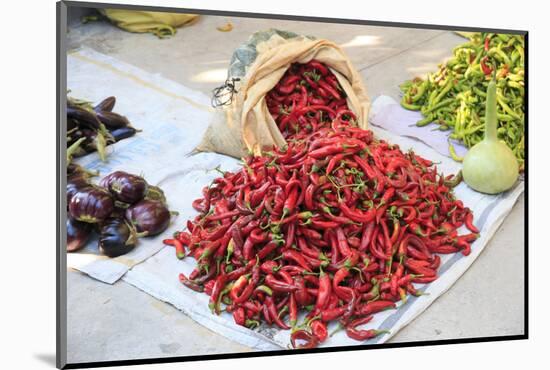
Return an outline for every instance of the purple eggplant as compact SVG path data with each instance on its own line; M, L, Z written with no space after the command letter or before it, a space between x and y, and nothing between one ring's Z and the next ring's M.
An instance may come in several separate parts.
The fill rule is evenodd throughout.
M134 136L137 131L134 127L128 126L129 127L124 127L116 129L115 129L110 132L116 142Z
M146 236L156 235L164 231L169 226L171 213L161 201L153 200L143 200L138 203L129 207L126 211L126 218L136 229L140 234L142 233Z
M148 185L146 181L142 177L121 171L117 171L108 175L100 181L100 185L108 190L114 197L118 201L129 204L133 204L143 199L147 193Z
M125 213L128 205L118 202L115 201L115 206L113 212L112 212L110 217L121 218L125 219Z
M70 178L68 178L66 190L67 200L67 206L68 208L71 201L71 200L75 194L84 189L92 186L84 176L74 176Z
M106 111L96 111L96 115L100 122L104 124L108 128L111 130L129 126L130 124L129 120L126 117L114 112Z
M69 214L75 219L82 222L95 223L103 221L110 216L114 209L114 201L110 193L105 189L95 186L91 186L80 190L72 197L69 206Z
M110 218L101 223L99 242L99 247L102 253L110 257L116 257L127 253L133 249L137 242L137 237L135 229L122 218Z
M83 222L80 222L69 217L66 222L67 234L67 241L66 248L67 252L73 252L78 250L84 247L89 240L92 234L93 229L91 224Z
M92 129L98 130L101 124L94 111L91 112L81 107L68 103L67 106L67 118L72 119L78 121L80 125L85 126Z
M116 102L116 98L113 96L111 96L106 98L95 106L93 109L97 112L100 111L107 111L111 112L114 107Z

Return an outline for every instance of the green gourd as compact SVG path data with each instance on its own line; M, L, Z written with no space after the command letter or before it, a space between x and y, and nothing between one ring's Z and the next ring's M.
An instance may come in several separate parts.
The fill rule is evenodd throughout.
M504 143L499 140L497 136L497 118L496 83L494 74L492 80L488 83L486 105L485 128L485 135L484 140L472 147L468 152L464 158L462 172L464 181L473 189L480 192L490 194L498 194L511 188L515 183L518 177L519 164L511 149Z

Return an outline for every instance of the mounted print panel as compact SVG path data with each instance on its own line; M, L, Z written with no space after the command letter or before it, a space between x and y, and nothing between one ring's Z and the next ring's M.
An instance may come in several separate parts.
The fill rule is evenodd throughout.
M98 4L93 8L70 2L58 3L59 41L60 182L59 187L59 307L58 366L66 368L253 356L526 338L526 264L525 197L527 190L526 84L527 32L300 17Z

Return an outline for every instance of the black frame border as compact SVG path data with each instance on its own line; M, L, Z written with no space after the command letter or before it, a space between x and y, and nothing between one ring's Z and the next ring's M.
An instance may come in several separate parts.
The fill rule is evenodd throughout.
M56 107L57 131L56 174L57 178L56 197L58 206L57 213L56 286L56 328L56 367L60 369L73 369L198 361L243 358L248 358L316 353L324 353L378 349L429 346L523 340L529 339L529 292L528 215L529 209L528 194L529 134L528 105L529 85L528 81L529 57L529 31L478 27L394 22L338 18L317 17L282 14L225 11L209 9L197 9L168 7L71 1L62 0L56 3L57 29L56 39L57 51L56 71L57 75ZM525 109L525 167L524 171L525 191L524 220L525 224L524 241L524 334L513 335L391 343L344 346L322 348L200 355L76 363L67 363L66 345L67 341L66 256L65 247L66 231L65 220L66 198L63 192L66 186L66 178L64 169L66 165L66 142L63 134L66 130L66 51L67 11L68 7L95 8L112 8L197 14L202 15L227 16L243 18L275 19L297 21L406 28L476 32L486 32L523 35L525 40L525 74L524 78L526 87L524 99Z

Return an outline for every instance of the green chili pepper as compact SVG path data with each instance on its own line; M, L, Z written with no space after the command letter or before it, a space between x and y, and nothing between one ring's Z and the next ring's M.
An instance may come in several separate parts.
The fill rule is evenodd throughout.
M407 103L403 98L401 101L401 105L405 108L409 110L420 110L421 106L420 105L416 105Z
M432 115L427 115L426 117L420 120L416 123L416 126L423 127L421 126L425 126L429 124L433 121L433 119Z
M428 74L425 79L417 78L403 83L399 86L403 94L401 105L406 109L420 111L424 117L415 124L419 126L425 126L432 122L436 124L440 130L452 130L450 137L460 141L470 147L480 142L483 138L486 92L489 78L482 69L481 62L483 57L484 70L488 68L497 72L498 102L497 118L499 128L498 133L499 139L505 141L513 150L522 168L525 150L523 140L525 127L524 120L524 37L519 35L508 35L484 33L476 33L469 36L469 41L453 48L453 56L447 62L440 65L438 71ZM459 159L451 143L449 149L453 158ZM487 50L485 43L488 38Z
M454 160L458 162L462 162L463 158L458 156L452 143L449 140L449 151L453 160Z
M423 81L418 88L416 95L412 96L411 98L411 102L416 102L421 99L424 95L429 85L429 83L426 79L426 81Z

